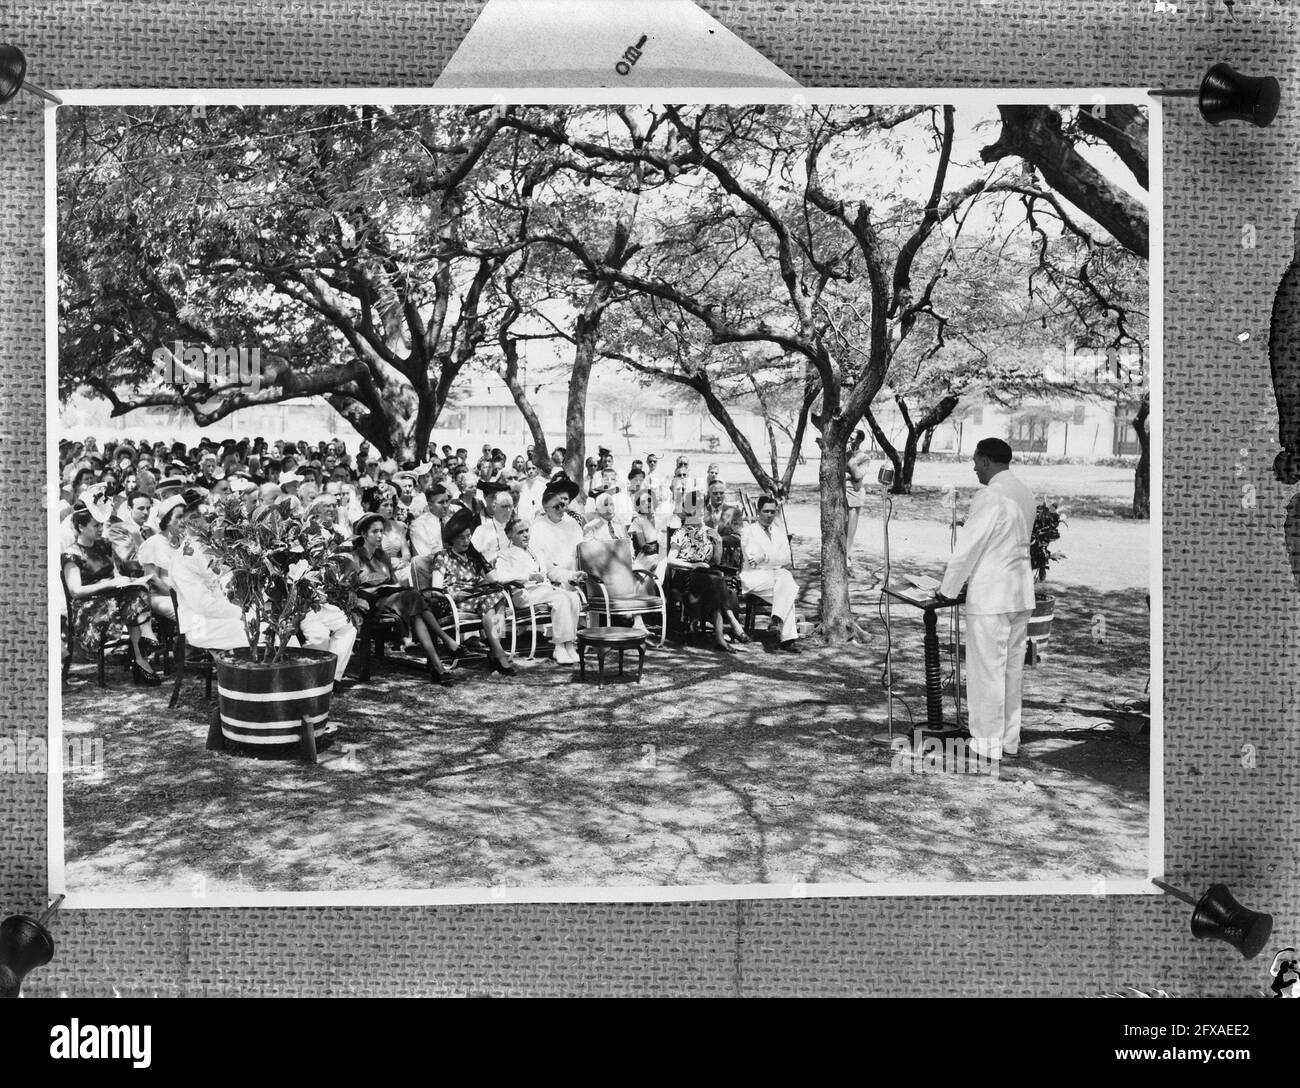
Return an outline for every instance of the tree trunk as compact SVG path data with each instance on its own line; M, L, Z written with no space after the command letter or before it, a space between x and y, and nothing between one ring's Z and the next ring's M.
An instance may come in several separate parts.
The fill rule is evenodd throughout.
M912 492L914 472L921 433L918 429L909 428L904 444L902 470L903 486L901 490L895 488L895 493L908 494Z
M930 437L937 427L951 416L959 401L956 395L946 394L914 424L901 397L897 399L907 431L903 456L902 473L903 485L901 489L896 485L893 493L911 494L918 446L923 435L925 439L925 449L928 453Z
M701 371L697 379L688 383L701 395L709 412L725 431L753 476L755 481L764 492L775 495L778 489L777 481L763 467L749 440L739 429L727 408L717 396L705 374Z
M898 494L903 494L903 463L899 452L890 441L877 421L869 408L865 414L865 418L876 442L881 451L889 458L894 472L894 482L891 488L891 493Z
M821 584L822 592L820 622L821 633L826 642L832 644L854 640L859 632L850 605L846 547L847 516L846 475L848 433L841 423L831 419L824 424L819 477L821 500L820 522L821 534Z
M1148 420L1149 410L1149 393L1143 396L1139 409L1132 423L1137 435L1140 451L1135 476L1133 507L1133 517L1138 518L1150 518L1150 436Z
M586 413L590 373L596 354L596 344L601 320L611 289L610 284L602 279L594 285L582 312L576 319L574 360L570 377L566 409L565 460L564 467L569 479L583 486L585 477L585 443Z
M925 429L921 445L921 453L928 455L931 451L932 442L936 427L931 427Z
M1062 133L1060 115L1049 107L1038 105L998 106L1002 122L1002 128L997 142L980 150L982 162L991 163L1008 155L1019 156L1036 167L1051 188L1106 229L1127 250L1145 259L1149 253L1149 225L1145 207L1104 176L1075 150Z
M548 474L551 466L546 434L525 389L518 379L517 366L509 360L502 376L518 410L524 419L536 451L534 463Z

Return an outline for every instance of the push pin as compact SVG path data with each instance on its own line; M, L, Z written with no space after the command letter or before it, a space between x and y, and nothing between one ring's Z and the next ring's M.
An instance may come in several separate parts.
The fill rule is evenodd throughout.
M1255 957L1266 945L1271 934L1273 921L1271 915L1252 911L1236 901L1227 886L1215 883L1197 900L1187 893L1158 879L1152 880L1157 887L1194 907L1191 923L1192 934L1199 939L1214 938L1233 945L1247 959Z
M54 943L45 923L59 907L65 896L60 894L37 920L23 914L11 916L0 923L0 998L18 997L24 978L29 971L49 963L54 953Z
M1218 63L1208 71L1197 90L1150 90L1149 95L1166 97L1197 98L1199 110L1204 120L1214 125L1230 120L1242 120L1259 127L1266 127L1274 120L1280 104L1280 85L1274 77L1248 77L1238 72L1226 63Z
M0 104L4 104L14 97L21 88L56 105L62 105L62 100L34 83L25 80L26 66L26 57L20 49L14 45L0 45Z

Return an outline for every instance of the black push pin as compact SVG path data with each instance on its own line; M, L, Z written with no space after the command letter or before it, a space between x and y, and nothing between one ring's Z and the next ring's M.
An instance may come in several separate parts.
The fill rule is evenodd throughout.
M1194 90L1150 90L1152 96L1197 98L1201 116L1211 124L1216 125L1229 120L1242 120L1259 127L1266 127L1275 119L1280 103L1280 85L1274 77L1249 77L1241 74L1224 62L1213 66L1204 77L1200 87Z
M51 961L54 953L54 944L51 934L44 924L59 907L65 896L61 894L37 920L25 915L10 916L0 923L0 998L18 997L26 973Z
M1233 945L1248 959L1255 957L1266 945L1271 934L1273 922L1272 915L1252 911L1238 903L1224 884L1214 884L1197 900L1187 893L1158 879L1152 880L1157 887L1194 907L1191 923L1192 934L1199 939L1217 939Z
M14 45L0 45L0 104L4 104L14 97L21 88L56 105L62 105L62 100L34 83L25 80L26 66L26 57L20 49Z

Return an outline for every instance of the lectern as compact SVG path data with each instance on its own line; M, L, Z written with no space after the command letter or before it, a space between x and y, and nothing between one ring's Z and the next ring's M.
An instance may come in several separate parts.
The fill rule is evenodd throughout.
M887 734L879 734L873 739L891 745L894 734L893 689L892 602L899 602L922 611L924 625L923 654L926 690L926 718L924 723L912 722L913 731L919 729L925 737L947 738L961 734L960 607L965 601L965 592L955 599L938 600L932 592L907 585L892 584L882 588L887 633L886 676L889 727ZM945 720L943 710L943 680L940 639L938 629L938 612L952 608L949 647L953 661L955 709L953 721Z

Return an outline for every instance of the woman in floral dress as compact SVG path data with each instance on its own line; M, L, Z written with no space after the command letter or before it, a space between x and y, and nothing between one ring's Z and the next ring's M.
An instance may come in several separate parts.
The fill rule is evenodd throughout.
M509 608L508 592L498 590L482 592L481 588L489 579L491 567L471 544L471 533L478 519L472 512L460 508L451 516L444 527L445 550L434 558L432 578L433 586L448 594L461 610L480 616L483 636L490 649L488 666L491 671L513 676L516 671L501 643L504 616Z
M70 621L73 625L73 638L83 651L94 658L105 641L129 638L132 652L132 673L135 683L157 686L162 680L149 664L146 654L157 645L152 627L147 578L128 578L117 570L113 549L102 537L103 525L89 509L82 508L73 511L74 544L60 557L63 579L72 602Z

